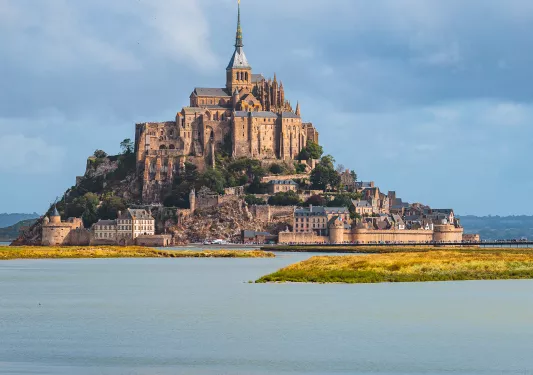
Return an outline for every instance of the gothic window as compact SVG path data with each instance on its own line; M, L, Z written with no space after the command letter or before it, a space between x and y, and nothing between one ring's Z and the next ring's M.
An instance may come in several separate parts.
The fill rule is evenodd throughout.
M239 72L237 72L236 75L236 80L239 80Z
M169 149L174 150L175 149L175 145L171 145L170 144Z
M164 145L161 145L160 148L160 150L165 150L168 148Z
M248 81L248 72L246 72L245 75L245 80Z

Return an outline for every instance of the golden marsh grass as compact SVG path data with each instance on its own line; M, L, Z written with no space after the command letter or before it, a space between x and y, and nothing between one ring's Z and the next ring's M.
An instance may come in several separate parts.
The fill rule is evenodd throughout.
M275 257L272 253L260 251L242 251L226 250L214 251L208 250L196 252L197 251L178 251L160 250L153 248L130 246L125 247L113 246L92 246L58 247L7 247L0 247L0 260L21 259L41 259L96 258L264 258Z
M501 251L458 251L438 251L419 253L396 253L372 255L326 256L317 256L282 269L272 274L263 277L256 282L300 282L323 283L372 283L395 282L416 282L470 280L523 279L533 279L533 251L517 251L513 252Z

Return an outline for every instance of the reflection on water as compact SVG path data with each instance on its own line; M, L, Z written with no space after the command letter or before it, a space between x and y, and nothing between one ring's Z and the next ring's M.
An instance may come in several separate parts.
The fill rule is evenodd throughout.
M366 285L248 284L249 281L310 256L306 254L281 254L277 259L145 259L41 260L0 262L0 374L148 374L152 375L189 374L197 375L248 374L527 374L533 367L530 349L533 343L533 281L513 281Z

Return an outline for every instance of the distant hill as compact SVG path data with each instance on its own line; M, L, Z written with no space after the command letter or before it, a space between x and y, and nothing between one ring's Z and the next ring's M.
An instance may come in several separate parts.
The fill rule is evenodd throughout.
M29 214L19 213L0 213L0 228L5 228L16 224L20 222L20 221L39 218L42 215L40 215L36 213Z
M27 219L29 220L24 220L17 223L11 226L4 228L0 228L0 241L11 241L17 238L19 234L20 229L23 227L28 227L32 225L36 222L37 219Z
M472 216L468 216L460 216L461 224L465 229L465 233L479 233L482 240L515 239L526 238L533 241L533 216L488 216L482 217Z

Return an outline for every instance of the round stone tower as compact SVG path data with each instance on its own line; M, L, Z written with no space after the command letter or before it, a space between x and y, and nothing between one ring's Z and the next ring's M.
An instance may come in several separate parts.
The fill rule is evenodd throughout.
M340 217L336 217L330 222L329 227L329 239L331 244L342 244L344 241L344 223Z
M50 223L53 224L60 224L61 222L61 217L58 211L56 206L54 206L54 210L51 216L50 217Z

